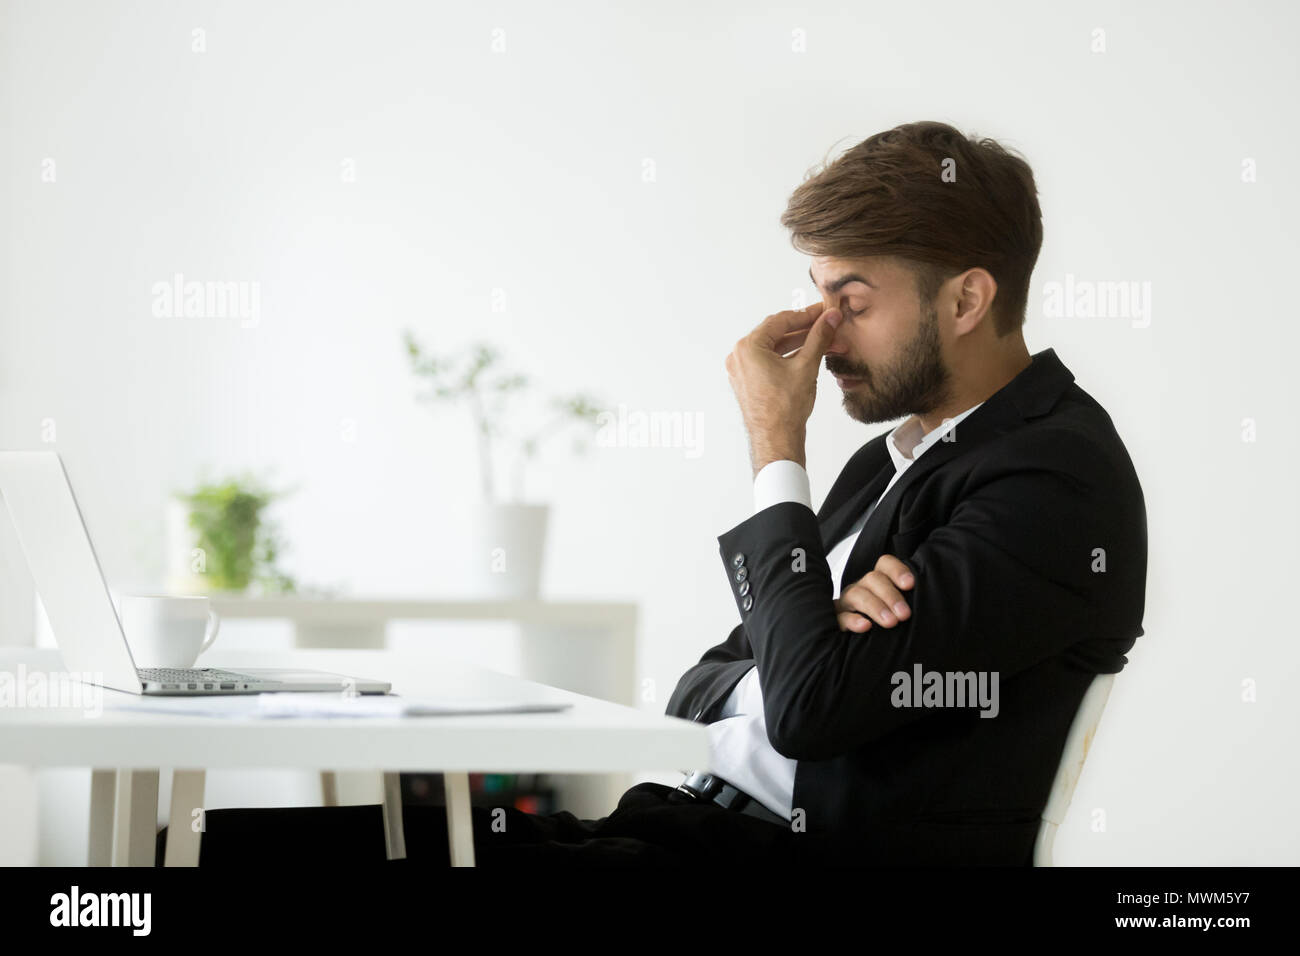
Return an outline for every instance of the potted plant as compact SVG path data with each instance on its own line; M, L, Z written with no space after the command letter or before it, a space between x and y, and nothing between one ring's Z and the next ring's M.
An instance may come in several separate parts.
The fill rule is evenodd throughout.
M204 481L190 491L175 492L168 516L171 589L182 592L287 593L296 591L296 582L276 565L285 546L278 527L264 516L267 506L287 493L273 491L247 475L215 481Z
M541 422L526 430L508 430L502 423L519 419L507 414L514 402L532 386L526 375L500 370L500 352L487 343L476 343L458 357L430 354L408 329L404 332L404 346L413 374L429 387L419 398L432 403L465 403L474 423L481 498L470 507L471 535L470 587L482 597L534 599L538 597L549 510L548 504L525 501L526 466L536 457L543 445L574 425L593 423L599 411L598 401L583 393L552 397L542 406L546 411ZM503 495L497 489L498 451L503 444L513 451L508 468L509 491ZM581 454L588 447L581 433L574 439L573 450Z

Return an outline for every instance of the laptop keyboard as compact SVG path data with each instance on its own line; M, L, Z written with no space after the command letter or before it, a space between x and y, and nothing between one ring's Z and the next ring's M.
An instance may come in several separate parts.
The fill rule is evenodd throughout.
M208 668L179 669L169 668L138 668L137 673L141 680L169 683L196 683L220 681L246 681L250 679L248 675Z

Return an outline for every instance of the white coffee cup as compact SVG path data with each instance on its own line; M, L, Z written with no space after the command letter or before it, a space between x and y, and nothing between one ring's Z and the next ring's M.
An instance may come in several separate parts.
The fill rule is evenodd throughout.
M220 625L220 617L210 608L208 596L199 595L125 594L120 597L119 615L136 667L193 668L199 656L215 641Z

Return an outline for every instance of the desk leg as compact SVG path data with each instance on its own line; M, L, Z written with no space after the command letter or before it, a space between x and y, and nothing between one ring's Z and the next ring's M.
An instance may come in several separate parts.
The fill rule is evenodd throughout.
M88 866L111 866L112 858L117 771L113 769L92 769L91 780L88 862Z
M475 866L471 807L468 772L443 773L451 866Z
M371 771L335 771L323 770L319 773L321 785L322 805L327 807L382 803L385 799L382 773L378 775Z
M389 860L406 858L406 851L402 810L401 783L400 773L395 772L391 773L385 772L383 776L383 815L387 856Z
M198 867L201 847L202 829L194 830L194 809L202 810L204 801L205 770L174 770L172 780L171 804L168 821L168 831L164 854L164 867L183 866Z
M158 769L122 769L117 772L113 857L113 866L155 866L155 858L159 773Z
M339 805L337 776L335 772L322 770L320 774L322 793L322 805L326 807L334 807Z

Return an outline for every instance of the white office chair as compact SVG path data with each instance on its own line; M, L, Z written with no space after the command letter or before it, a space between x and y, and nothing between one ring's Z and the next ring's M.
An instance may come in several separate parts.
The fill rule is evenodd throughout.
M1063 822L1113 684L1115 674L1100 674L1094 678L1084 696L1068 733L1059 767L1043 812L1033 854L1033 866L1052 866L1052 849L1057 828Z

